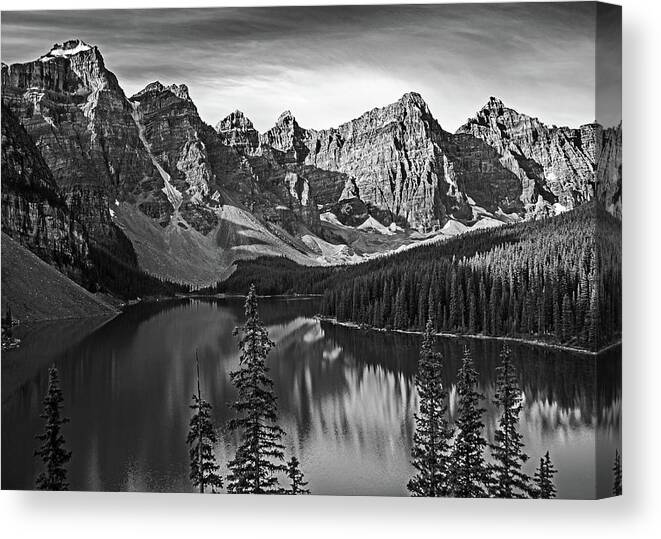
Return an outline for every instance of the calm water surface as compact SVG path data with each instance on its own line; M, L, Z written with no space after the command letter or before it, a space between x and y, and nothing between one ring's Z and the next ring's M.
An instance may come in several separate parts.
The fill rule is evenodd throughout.
M65 399L64 412L72 421L63 428L69 449L74 453L69 468L71 487L77 490L190 492L186 437L190 415L189 405L195 386L194 350L199 352L203 396L212 403L221 442L216 453L221 464L233 456L237 441L224 427L233 414L227 405L236 396L228 374L238 366L237 344L231 330L242 321L243 299L187 300L136 306L106 324L62 322L24 330L23 348L2 355L2 489L30 489L40 468L32 455L44 421L39 418L50 363L58 367ZM276 345L268 360L278 399L287 453L298 455L313 493L355 495L405 495L417 399L414 383L420 337L348 329L315 320L316 299L262 299L259 310ZM595 358L518 344L512 348L525 398L520 424L529 456L530 473L548 448L558 470L557 483L560 498L587 498L610 492L612 461L616 447L620 447L620 387L621 347ZM456 407L455 377L465 343L471 347L480 378L480 388L489 400L493 397L500 342L445 339L438 343L446 358L445 377L450 389L452 415ZM498 417L494 406L486 405L486 436L492 441Z

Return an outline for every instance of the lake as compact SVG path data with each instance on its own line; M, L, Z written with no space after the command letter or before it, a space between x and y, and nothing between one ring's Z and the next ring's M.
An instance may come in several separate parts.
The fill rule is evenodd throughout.
M243 298L187 299L134 306L105 324L95 320L54 322L15 330L23 342L20 349L2 354L2 489L31 489L40 464L32 455L44 423L40 415L51 363L58 367L65 401L64 412L72 421L63 428L68 447L73 453L68 471L72 490L180 492L193 491L188 479L188 451L185 441L190 419L189 405L196 386L195 350L199 356L203 397L211 402L220 441L216 456L223 467L233 455L238 440L225 428L233 413L228 405L236 396L228 374L238 367L237 339L231 332L243 319ZM318 300L307 298L261 298L260 313L276 346L267 359L277 396L287 455L297 455L313 493L340 495L406 495L417 396L414 383L420 336L350 329L314 319ZM556 482L560 498L589 498L610 493L614 451L621 446L621 346L595 357L527 345L511 344L525 398L519 425L529 454L528 470L532 472L547 449L558 471ZM496 341L443 338L437 343L445 358L444 376L450 390L450 415L456 410L455 378L466 343L471 348L480 380L480 389L490 402L495 392L495 374L501 343ZM485 402L485 430L491 441L499 419L495 407Z

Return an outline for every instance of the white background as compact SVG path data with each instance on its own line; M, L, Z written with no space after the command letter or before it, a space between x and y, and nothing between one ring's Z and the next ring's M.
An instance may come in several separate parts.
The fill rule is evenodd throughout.
M624 21L624 237L624 485L625 495L618 499L595 502L556 501L546 502L489 500L422 500L402 498L312 497L257 497L148 494L1 492L0 497L0 532L6 537L204 537L329 537L345 539L356 537L458 537L572 537L629 538L658 536L661 530L660 419L661 355L658 348L661 337L659 285L661 281L660 260L661 150L658 133L661 128L660 84L661 46L661 3L650 0L622 0ZM94 1L94 7L180 7L234 5L269 5L275 2L243 1L138 1ZM90 8L92 1L60 1L0 0L1 9ZM281 4L320 4L325 2L281 0ZM364 4L397 2L361 0Z

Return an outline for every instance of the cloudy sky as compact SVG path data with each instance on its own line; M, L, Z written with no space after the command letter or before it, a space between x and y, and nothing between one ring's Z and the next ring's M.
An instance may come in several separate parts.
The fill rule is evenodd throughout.
M374 107L391 103L408 91L420 92L443 127L453 131L494 95L508 105L551 124L576 126L595 120L595 8L593 3L555 4L459 4L416 6L367 6L150 10L2 12L2 61L9 63L32 60L49 50L52 44L76 37L99 46L108 68L115 73L128 96L152 81L186 83L203 119L212 125L236 108L244 111L261 131L268 129L283 110L290 109L303 127L326 128L345 122Z

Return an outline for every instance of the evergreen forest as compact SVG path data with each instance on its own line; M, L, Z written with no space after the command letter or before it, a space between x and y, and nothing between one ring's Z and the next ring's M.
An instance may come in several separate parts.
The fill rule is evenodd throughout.
M376 258L360 264L329 267L304 267L283 258L265 257L239 263L238 268L228 279L205 291L213 293L242 293L253 282L261 294L323 294L322 314L342 322L386 329L422 331L430 319L435 331L459 334L517 337L529 340L555 343L596 351L620 339L621 329L621 223L595 204L591 203L555 217L474 231L429 245L419 246L390 256Z

